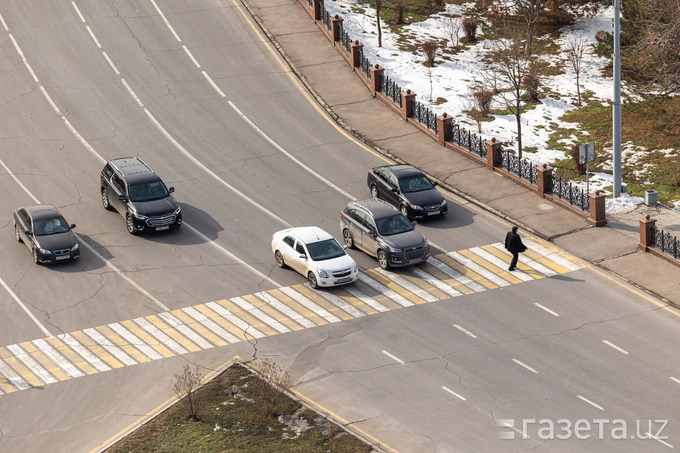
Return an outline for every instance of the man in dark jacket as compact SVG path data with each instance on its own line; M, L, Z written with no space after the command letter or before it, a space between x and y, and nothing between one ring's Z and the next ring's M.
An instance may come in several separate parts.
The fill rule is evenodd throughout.
M518 254L527 250L526 246L522 242L521 238L517 232L519 227L513 226L511 231L507 233L505 240L505 248L511 253L513 257L510 264L509 271L515 270L518 259Z

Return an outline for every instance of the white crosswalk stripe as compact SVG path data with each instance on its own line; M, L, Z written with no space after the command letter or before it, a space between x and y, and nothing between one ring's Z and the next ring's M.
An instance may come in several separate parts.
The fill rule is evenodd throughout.
M443 273L454 279L463 285L475 292L485 291L487 289L485 287L472 280L468 277L459 272L458 270L431 256L427 261L427 263L433 266Z
M57 380L46 370L39 364L25 351L19 346L15 344L6 347L14 354L14 356L30 369L37 377L47 384L57 382Z
M390 309L373 298L369 296L359 289L351 285L343 287L344 290L364 303L379 312L389 311Z
M525 242L527 247L533 251L552 261L566 269L570 271L575 271L580 269L580 266L562 257L556 253L552 252L535 242L527 239L523 242Z
M250 325L233 314L228 310L221 305L215 302L211 302L204 304L234 325L246 333L246 334L255 338L261 338L265 336L265 335L254 327Z
M404 307L412 306L414 303L399 294L376 280L363 273L359 273L359 280L366 284L380 293L387 297L391 299L395 302Z
M492 272L457 252L448 252L447 255L462 265L471 270L495 284L502 287L509 286L512 284L493 273Z
M5 376L6 380L12 385L18 389L23 390L32 387L24 381L12 368L7 365L4 361L0 360L0 373Z
M331 323L339 322L340 318L337 317L326 310L302 294L290 287L286 287L284 288L280 288L280 291L293 299L327 321Z
M524 264L530 267L538 272L550 277L558 274L554 271L535 260L528 257L526 255L520 254L519 257L519 262ZM492 244L493 247L506 253L502 244L498 243L496 244Z
M188 351L154 325L144 318L137 318L132 320L139 325L143 329L157 339L167 347L172 350L178 354L186 354Z
M259 292L254 295L275 309L282 313L295 322L305 328L309 328L316 327L316 325L301 314L291 308L272 295L268 293Z
M124 327L118 323L112 323L107 325L130 344L139 350L142 354L146 355L149 359L156 360L161 359L164 357L154 349L148 345L131 332Z
M101 360L88 349L77 341L77 340L68 334L61 334L56 337L65 343L88 362L95 368L100 372L107 371L111 369L108 365L104 364Z
M192 307L188 307L181 310L194 319L208 329L225 340L229 343L236 343L240 341L240 339L210 319L205 315Z
M137 363L134 359L115 345L107 338L94 329L90 328L88 329L84 329L83 332L87 334L91 338L103 347L108 351L115 357L124 364L128 366L133 365Z
M503 271L509 264L504 261L496 256L485 250L479 247L474 247L469 250L474 253L481 258L498 267ZM518 268L511 274L515 277L525 282L528 281L535 279Z
M456 297L462 295L462 293L436 277L420 268L416 266L412 266L414 267L409 268L409 271L418 277L422 279L438 289L452 297Z
M376 271L385 277L390 280L414 294L424 300L428 302L435 302L439 300L439 299L413 283L409 281L405 278L392 272L386 270L380 269L376 269Z
M245 310L252 315L256 317L280 333L285 333L290 331L290 329L281 323L270 316L263 312L247 301L240 297L235 297L229 300L233 301L232 302Z
M366 315L364 313L338 296L337 296L331 292L324 292L323 297L336 306L346 312L350 315L356 318L361 317Z
M74 378L85 375L74 366L64 357L60 354L51 346L47 342L41 339L31 341L36 347L36 348L44 354L54 363L58 366L69 376Z
M165 312L163 313L159 313L159 317L163 319L166 322L172 327L177 330L196 344L203 349L208 349L213 347L213 345L201 336L195 332L189 327L169 312Z

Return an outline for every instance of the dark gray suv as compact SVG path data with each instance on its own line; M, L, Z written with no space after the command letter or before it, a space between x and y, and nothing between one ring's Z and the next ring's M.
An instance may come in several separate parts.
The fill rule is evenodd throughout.
M173 187L167 188L163 182L149 166L137 157L127 157L112 160L107 163L100 174L100 186L102 205L107 209L115 209L125 218L127 230L131 234L149 231L158 231L178 228L182 223L182 215L181 210L170 193L175 192Z
M421 263L426 261L431 253L428 241L414 228L415 222L411 223L406 217L393 207L383 201L374 199L351 201L341 213L340 224L344 243L350 248L358 248L372 256L377 257L380 267L384 269Z

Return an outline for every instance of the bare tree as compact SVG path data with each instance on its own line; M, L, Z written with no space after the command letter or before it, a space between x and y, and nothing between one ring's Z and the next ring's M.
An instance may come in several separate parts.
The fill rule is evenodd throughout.
M495 87L497 94L502 100L506 107L516 118L517 132L518 156L522 158L522 141L521 118L524 107L531 96L530 91L533 87L526 84L527 76L532 80L539 77L535 59L525 54L523 43L517 28L513 28L505 35L513 37L509 39L502 39L494 42L494 58L487 76L492 79L488 85Z
M382 40L381 21L380 16L382 4L382 0L375 0L376 14L377 25L378 37L378 47L381 48L382 46Z
M174 375L175 381L173 385L173 389L175 392L186 405L189 413L188 419L195 421L199 421L201 418L198 413L198 408L197 403L194 397L194 392L200 384L203 377L196 366L193 370L188 365L185 365L181 373Z
M467 17L462 20L462 27L464 31L465 37L466 42L471 43L476 42L476 35L478 24L476 18L472 17Z
M284 393L280 392L280 387L286 388L290 386L291 377L282 367L269 358L265 358L259 361L259 371L264 383L262 390L263 397L265 404L266 415L270 416L275 415L280 415L281 411L280 408L287 398Z
M587 63L583 61L584 54L588 48L588 45L582 37L574 37L567 42L566 49L566 59L571 66L575 74L577 93L577 104L580 108L581 104L580 77L583 70L587 67Z
M445 16L439 20L439 26L440 30L444 36L451 44L454 50L458 49L460 45L460 33L462 26L462 19L459 17Z
M404 24L404 15L406 7L406 5L403 1L399 1L393 5L393 7L395 14L395 22L399 25Z
M482 89L477 91L470 91L464 101L464 111L477 125L479 135L482 133L482 123L489 115L494 94L492 90Z

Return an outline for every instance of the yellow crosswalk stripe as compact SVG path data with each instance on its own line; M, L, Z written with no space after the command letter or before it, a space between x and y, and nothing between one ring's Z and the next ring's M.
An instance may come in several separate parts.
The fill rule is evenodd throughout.
M276 288L268 291L270 293L279 300L283 303L288 306L294 311L300 314L317 325L317 326L328 324L328 321L327 321L310 310L297 302Z
M473 261L486 269L502 278L512 284L520 283L523 281L518 278L514 276L508 271L499 267L483 258L468 250L459 251L460 254ZM518 268L520 263L518 263Z
M105 362L113 368L120 368L124 366L122 363L115 358L105 349L98 344L92 339L83 332L81 331L75 331L70 333L72 337L79 341L82 345L86 347L97 357Z
M362 292L367 295L371 297L379 303L384 306L391 310L402 308L402 306L391 299L365 283L359 280L352 284Z
M266 336L272 336L278 334L278 332L250 313L227 299L215 301L225 308L235 316L264 334Z
M56 337L49 337L44 340L51 345L57 352L69 360L70 363L74 365L87 374L94 374L99 372L97 369L75 352L67 345L63 341Z
M201 324L183 311L178 309L170 312L171 313L182 322L212 343L219 347L228 345L228 343Z
M35 360L56 379L61 381L70 379L70 377L48 357L38 350L32 342L23 342L18 345Z
M353 296L346 291L341 287L333 289L335 294L354 306L358 309L365 313L367 315L371 315L379 312L361 300Z
M488 289L495 289L499 287L499 286L483 277L477 273L464 266L457 261L445 254L441 254L436 256L436 258L453 268L462 274L466 276L472 280L479 283Z
M104 336L130 356L136 361L140 363L150 361L150 359L133 346L126 340L121 337L108 326L100 326L95 329Z
M302 330L303 327L277 310L254 295L251 294L249 295L242 296L243 299L250 303L257 308L288 328L292 330Z
M385 286L414 303L415 304L422 304L426 303L426 301L388 279L386 277L372 269L364 270L364 273L380 283Z
M0 358L8 365L25 381L30 385L34 387L44 386L45 382L37 377L33 372L21 362L15 358L13 353L4 347L0 347Z
M169 358L176 355L171 351L164 345L151 335L145 330L140 327L134 322L131 320L127 320L119 323L133 334L142 341L155 350L164 357Z
M205 305L201 304L193 307L200 312L205 315L214 322L218 324L241 340L246 341L253 338L250 336L246 336L245 332L241 329L230 322L218 314Z
M349 314L335 305L329 302L320 295L318 291L311 289L303 285L294 285L293 288L311 300L318 305L325 309L325 310L343 320L353 319L354 317Z
M413 284L417 286L423 290L429 293L437 299L440 300L445 299L451 297L425 280L414 275L404 273L399 275L404 278Z
M490 245L486 245L481 247L481 248L500 259L504 260L509 265L511 258L511 256L502 252L502 251ZM536 279L540 279L546 277L546 275L518 261L517 268L523 271L528 275ZM505 276L511 273L502 269L499 273L502 277L509 281ZM511 275L515 279L519 281L511 283L521 283L522 281Z
M447 275L442 272L434 266L426 262L420 265L422 269L460 292L466 295L473 294L476 292L467 286Z
M192 352L198 351L202 349L194 343L182 335L180 333L165 322L155 315L150 315L145 317L146 320L150 322L160 330L178 343L186 349Z
M531 250L526 250L525 255L537 261L543 265L561 274L566 273L571 271L563 267L557 263L544 256L537 253Z

